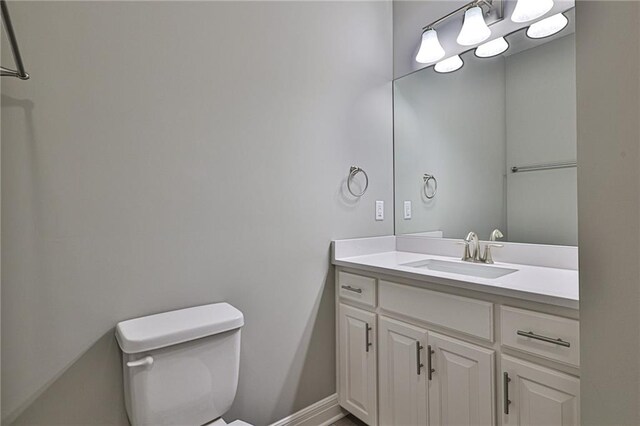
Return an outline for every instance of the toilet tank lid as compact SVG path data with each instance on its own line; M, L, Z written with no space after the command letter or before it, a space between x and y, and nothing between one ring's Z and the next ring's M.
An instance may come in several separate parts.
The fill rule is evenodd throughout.
M216 303L157 314L129 320L118 323L116 327L116 337L122 351L129 354L147 351L181 343L240 328L244 325L243 313L228 303Z

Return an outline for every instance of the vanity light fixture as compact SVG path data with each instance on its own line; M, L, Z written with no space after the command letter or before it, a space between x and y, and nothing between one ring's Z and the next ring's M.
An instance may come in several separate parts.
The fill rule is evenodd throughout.
M488 58L496 56L501 54L506 51L509 47L508 43L503 36L493 40L492 40L481 45L476 48L474 53L476 57L483 58Z
M485 20L485 14L495 20L501 20L503 17L504 3L507 0L472 0L446 15L430 23L422 28L421 44L415 59L417 62L425 64L436 62L445 56L445 51L439 41L435 27L464 12L463 24L456 41L463 46L471 46L476 45L484 41L490 37L491 32Z
M526 34L529 38L535 39L539 39L551 36L563 30L568 24L568 18L562 12L534 23L527 29Z
M464 16L463 25L457 39L457 43L464 46L469 46L478 44L490 37L491 31L485 21L483 16L484 12L480 6L475 6L466 10Z
M455 55L439 62L434 66L434 70L439 73L449 73L455 71L459 69L465 64L459 55Z
M541 17L552 9L554 5L554 0L518 0L511 17L511 20L516 23L523 23L531 21Z
M416 61L420 63L431 63L439 60L446 54L438 39L437 33L434 29L428 28L423 32L420 48L416 56Z

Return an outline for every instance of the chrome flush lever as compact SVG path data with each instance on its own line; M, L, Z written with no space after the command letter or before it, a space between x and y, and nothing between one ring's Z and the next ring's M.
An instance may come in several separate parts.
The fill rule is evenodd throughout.
M154 360L151 356L146 356L146 357L139 359L139 360L127 362L127 367L134 368L132 367L137 367L151 365L153 364Z

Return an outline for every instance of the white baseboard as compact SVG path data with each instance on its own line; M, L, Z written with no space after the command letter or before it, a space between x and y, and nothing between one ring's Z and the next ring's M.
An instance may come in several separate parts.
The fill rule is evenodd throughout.
M339 406L337 394L334 394L295 413L272 424L269 426L328 426L343 417L348 413Z

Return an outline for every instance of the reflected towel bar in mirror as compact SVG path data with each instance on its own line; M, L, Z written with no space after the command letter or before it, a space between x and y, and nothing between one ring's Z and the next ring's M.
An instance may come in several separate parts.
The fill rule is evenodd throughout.
M428 199L432 199L436 196L437 190L437 184L438 186L437 180L434 175L424 173L423 178L424 183L423 188L423 192L426 198ZM429 182L433 182L433 190L430 194L428 188L429 186Z
M573 161L574 162L563 162L543 164L536 165L522 166L517 166L511 167L511 172L513 173L533 171L546 170L558 169L567 168L577 167L577 162Z

